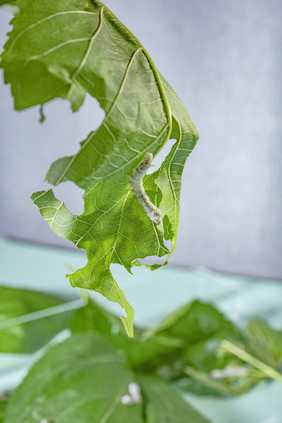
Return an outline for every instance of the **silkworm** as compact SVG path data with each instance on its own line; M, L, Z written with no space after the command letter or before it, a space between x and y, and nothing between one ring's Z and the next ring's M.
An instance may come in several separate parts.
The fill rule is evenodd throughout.
M150 219L152 221L157 225L161 224L162 218L162 214L160 210L152 203L145 191L143 185L142 180L148 170L152 166L153 154L146 152L144 160L139 166L139 167L133 170L133 176L129 177L133 191L139 202Z
M130 393L123 396L122 395L121 402L122 404L127 405L141 404L142 403L142 399L141 395L140 386L137 384L133 382L128 385L128 392Z

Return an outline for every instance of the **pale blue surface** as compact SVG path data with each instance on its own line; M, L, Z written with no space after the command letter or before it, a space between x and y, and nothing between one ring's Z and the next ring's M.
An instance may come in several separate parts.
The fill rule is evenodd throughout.
M282 285L276 282L266 281L253 281L247 278L219 274L203 269L188 270L169 266L154 272L142 267L136 268L133 277L120 267L115 265L114 273L126 295L133 305L136 311L136 323L147 326L156 322L178 306L197 298L214 304L232 319L242 324L251 317L256 316L263 317L277 327L282 327ZM4 240L0 240L0 255L1 259L0 274L0 284L22 288L36 289L69 297L70 302L79 298L79 291L70 287L64 273L71 272L76 268L84 265L85 261L84 255L77 252L33 245ZM189 401L214 423L282 423L282 384L274 383L263 383L244 396L228 399L204 398L189 395ZM32 361L36 359L38 354L31 356L1 354L0 359L0 390L14 387L23 377ZM109 309L118 311L118 307L103 300L101 296L95 294L95 299L100 301ZM58 336L68 336L66 332Z

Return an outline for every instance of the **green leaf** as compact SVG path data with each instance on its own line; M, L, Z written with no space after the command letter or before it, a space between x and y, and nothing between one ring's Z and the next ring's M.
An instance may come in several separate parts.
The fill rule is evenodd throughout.
M9 394L3 393L4 392L0 392L0 423L3 423L4 421L5 416L6 412L6 409L9 397Z
M32 291L10 288L1 286L0 289L0 352L21 353L30 353L35 351L47 343L58 333L69 326L70 313L65 313L38 319L24 323L21 319L22 316L50 308L65 303L65 300L59 298L54 296Z
M274 368L282 373L282 331L276 330L270 327L267 323L262 320L251 320L248 324L246 330L246 338L245 347L248 352L253 355L258 359L262 361L268 365Z
M211 305L196 301L180 308L166 318L156 327L148 331L145 335L151 339L163 337L175 342L175 348L162 363L160 356L159 365L157 371L159 375L169 380L174 381L181 390L202 395L217 395L222 396L237 394L243 387L236 384L228 385L211 377L213 371L217 371L229 367L236 368L242 364L241 360L228 353L222 353L220 350L222 340L229 340L235 342L241 342L244 338L237 328L230 322L216 309ZM249 389L249 384L244 387L244 389Z
M169 355L175 351L175 341L168 338L160 337L153 337L147 340L143 340L144 330L134 327L135 334L135 338L129 338L124 332L121 327L120 320L115 316L105 310L89 299L88 303L82 308L76 311L73 316L71 323L71 329L73 333L87 333L101 334L109 339L116 349L124 355L130 368L136 372L152 372L161 365L169 358Z
M74 336L49 350L34 366L22 383L12 396L7 409L6 423L36 423L44 421L59 423L107 423L129 423L133 422L143 423L142 412L142 404L125 405L121 402L121 398L128 393L128 385L134 381L134 377L127 368L123 358L117 354L109 342L100 337L88 334Z
M228 341L223 341L221 347L223 349L247 364L249 368L251 368L252 372L256 371L257 375L257 380L251 381L255 384L262 379L267 378L273 379L282 382L282 332L271 328L264 322L260 320L253 320L248 325L246 329L245 339L240 343L236 343Z
M17 0L0 0L0 7L7 4L13 5L15 4Z
M89 300L87 305L75 313L72 325L72 332L87 332L100 333L107 337L115 347L119 351L125 356L128 364L132 370L138 374L156 374L177 386L181 391L194 393L198 395L227 396L239 395L249 390L262 380L268 378L282 380L281 370L282 356L282 339L281 332L270 328L266 323L254 320L249 323L245 331L240 331L217 310L209 304L201 303L197 301L177 310L162 321L157 327L145 331L135 327L136 336L132 340L125 335L117 318Z
M76 312L72 320L72 329L73 333L86 331L96 333L100 333L109 338L116 348L124 354L130 367L136 372L147 373L157 372L165 378L170 379L183 376L183 367L190 365L200 369L214 369L214 365L224 367L226 360L218 356L218 350L222 339L238 339L239 335L233 325L225 319L222 314L208 304L203 304L198 301L180 308L166 318L156 327L145 331L135 327L135 339L130 339L122 332L116 317L101 308L90 300L87 305Z
M185 345L192 344L208 339L214 335L232 333L236 332L234 325L225 318L216 308L209 304L198 301L193 302L181 307L167 317L154 328L148 331L148 334L166 335L177 339Z
M138 379L141 384L143 392L144 392L146 401L146 423L207 423L208 421L203 417L183 399L166 383L159 378L151 377L143 377L143 376Z
M103 336L110 335L114 333L119 333L121 328L121 324L120 320L115 316L107 311L91 300L87 293L84 297L85 305L79 309L74 312L72 316L70 326L72 333L89 333L102 334Z
M200 343L188 349L185 355L185 361L187 365L183 370L190 379L183 379L177 383L181 389L203 395L217 395L224 396L241 394L249 390L263 379L273 379L282 382L281 366L282 362L282 332L272 329L264 322L257 320L253 320L248 324L246 329L239 334L235 332L223 333L217 336L219 342L216 343L212 351L209 347L209 343Z
M55 0L44 1L22 0L20 4L20 12L13 20L14 27L6 44L1 64L4 69L5 82L11 84L17 110L36 105L41 105L57 97L61 97L70 101L74 111L79 109L87 93L96 98L106 114L101 126L84 140L77 155L62 158L53 163L46 176L48 183L55 185L65 181L72 181L84 190L84 213L79 216L72 215L62 202L56 199L51 190L35 193L32 198L52 230L60 236L71 241L78 247L87 250L88 264L68 277L72 286L91 289L120 304L126 312L127 318L122 318L128 335L133 336L133 311L113 277L110 268L112 262L122 265L131 273L131 267L138 264L138 259L150 256L163 256L170 253L163 240L170 240L173 250L176 242L179 218L179 201L182 171L185 161L197 142L198 133L189 115L172 89L159 73L145 49L127 28L98 0L59 1ZM148 216L131 188L129 177L144 160L147 152L156 156L169 138L177 140L159 170L144 178L144 187L153 205L162 211L162 223L157 226Z

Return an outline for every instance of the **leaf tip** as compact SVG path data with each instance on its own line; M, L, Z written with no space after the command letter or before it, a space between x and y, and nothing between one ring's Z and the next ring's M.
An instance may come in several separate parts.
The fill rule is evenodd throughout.
M121 319L124 326L126 332L129 338L133 338L134 334L133 322L133 318L129 320L128 316L127 318L126 318L122 316L121 315Z

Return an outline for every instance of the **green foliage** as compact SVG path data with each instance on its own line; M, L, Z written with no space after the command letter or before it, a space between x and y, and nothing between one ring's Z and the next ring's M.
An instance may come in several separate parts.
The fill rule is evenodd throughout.
M7 394L3 393L0 392L0 423L3 423L4 421L6 410L7 405L9 397Z
M146 400L146 423L181 423L183 422L188 423L208 423L208 421L200 415L170 387L171 386L158 378L152 377L145 377L143 376L138 379L141 383L142 388L144 392Z
M85 307L75 313L72 326L72 332L90 332L102 334L108 338L118 351L122 352L125 357L130 368L137 374L154 374L171 383L184 392L192 392L199 395L229 396L242 394L250 389L261 380L270 378L282 381L281 368L281 347L282 337L281 332L273 330L265 323L255 320L251 321L244 331L238 329L211 305L196 301L175 311L154 328L145 331L135 327L136 334L134 339L129 339L122 330L116 318L90 301Z
M0 286L0 352L21 353L30 353L37 350L48 342L59 332L63 329L68 327L70 315L66 313L62 315L56 315L34 320L27 323L23 323L21 316L47 309L64 303L66 301L54 296L32 291L15 289Z
M33 194L32 199L53 231L87 252L88 264L68 277L72 286L94 290L122 306L128 317L121 317L127 334L133 336L133 310L112 275L110 267L114 262L123 265L130 273L133 266L140 265L139 260L150 256L169 256L175 247L178 229L181 177L185 161L197 142L198 133L190 117L174 91L159 73L147 52L130 31L98 0L40 0L0 1L0 5L11 4L19 6L1 61L6 84L10 82L17 110L39 105L41 112L45 103L59 97L70 101L73 112L80 108L87 93L96 98L105 113L105 118L99 128L88 135L76 155L61 158L54 162L47 173L46 180L54 186L66 181L72 181L84 190L84 211L79 217L70 213L62 201L57 200L51 189ZM154 328L148 330L136 329L136 338L130 339L124 332L118 319L90 301L85 307L74 314L71 324L72 336L66 341L49 349L34 366L6 405L8 399L0 397L0 422L49 423L95 422L126 423L205 423L205 419L184 401L175 388L204 395L236 395L246 391L264 378L282 381L282 333L270 328L264 322L252 321L244 331L239 330L211 305L195 302L179 309ZM40 348L69 323L67 317L60 315L46 321L42 319L26 324L19 322L0 331L0 351L27 353ZM63 303L59 299L37 293L1 288L0 322ZM154 223L131 188L130 180L145 158L157 155L169 139L174 139L175 143L159 169L142 179L146 193L162 215L160 226ZM130 387L133 383L142 390L134 399ZM171 244L171 251L165 246L168 239ZM153 270L160 265L148 266Z
M170 354L174 354L175 350L175 343L169 339L165 339L160 337L152 337L145 341L143 338L143 331L139 328L135 328L135 337L131 339L127 337L115 317L106 312L94 303L89 301L88 305L75 313L71 327L73 333L89 332L102 334L108 338L118 351L122 352L126 358L129 365L135 372L142 373L149 373L154 371L162 364L163 360L168 360Z
M86 335L77 335L51 349L43 358L38 361L12 398L7 409L6 423L20 421L24 423L37 423L45 419L54 422L99 422L108 421L141 423L142 410L140 405L130 407L122 405L121 398L127 391L128 384L134 381L134 377L126 367L123 358L117 354L107 341L97 336L84 334ZM111 417L114 412L115 418Z
M36 423L43 421L62 423L78 422L83 423L94 422L129 423L133 422L140 423L166 422L183 423L191 422L196 423L203 423L207 421L203 418L176 394L170 387L160 380L142 377L141 384L146 396L142 395L133 405L124 404L123 397L129 393L129 385L136 382L136 378L126 365L124 358L115 351L110 342L97 335L87 334L73 335L66 341L50 349L34 366L21 385L14 394L8 406L5 423L13 423L17 421L24 423ZM164 399L163 395L169 396L169 402L164 408Z
M0 0L0 7L4 5L9 4L14 5L16 2L16 0L12 0L8 1L9 0Z
M238 329L211 305L196 301L177 310L153 328L146 330L135 328L135 338L130 338L125 334L120 319L105 310L89 299L86 305L74 312L70 324L72 335L67 341L49 349L31 370L21 385L12 396L8 403L7 412L4 422L9 423L20 421L24 423L33 423L46 420L55 423L76 422L100 422L107 418L109 422L176 423L205 423L205 419L182 399L181 392L191 392L202 395L227 396L242 394L264 379L274 379L282 381L281 368L282 356L281 352L282 332L270 328L264 321L252 320L243 331ZM11 290L14 298L22 297L23 304L18 313L39 309L42 305L51 304L54 299L48 295L23 291ZM124 397L130 394L129 384L136 383L141 389L140 398L132 404L124 404ZM7 293L4 289L1 304L2 310L11 306ZM7 402L3 400L0 404L0 423L4 416ZM37 320L38 331L29 335L36 338L41 328L42 320ZM61 328L65 327L65 321L62 320ZM57 319L64 319L63 315L58 315ZM37 299L40 304L34 305Z
M246 330L246 335L245 348L247 352L255 356L259 360L265 363L269 366L275 369L280 372L282 372L282 331L276 330L269 327L264 321L260 320L251 320L248 324Z
M173 251L176 242L179 218L179 200L183 167L198 138L197 130L181 102L170 86L159 73L145 49L133 35L99 0L58 1L54 0L43 1L23 0L18 3L20 11L13 20L13 30L9 35L2 57L1 65L4 69L5 82L11 84L16 109L20 110L35 105L41 105L57 97L69 100L74 112L80 108L87 93L96 98L106 115L102 124L83 141L77 155L62 158L53 163L45 177L52 186L65 181L72 181L84 190L84 213L79 216L72 215L66 208L63 202L56 199L52 190L37 192L32 197L40 212L55 233L71 241L78 247L86 250L89 264L68 277L72 286L91 289L120 304L126 312L127 318L122 318L127 334L133 335L133 310L112 275L110 267L113 262L122 265L131 273L131 267L138 264L138 259L153 256L161 257L170 253L163 240L170 240ZM156 156L169 138L177 140L159 170L144 178L144 187L151 200L162 212L162 223L157 226L151 221L131 189L129 177L148 152Z

